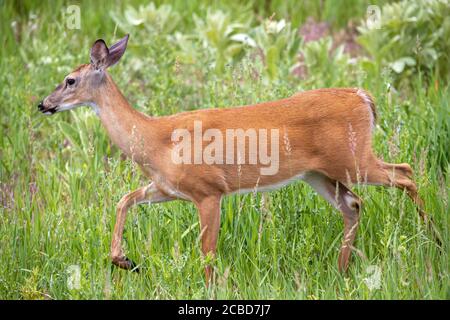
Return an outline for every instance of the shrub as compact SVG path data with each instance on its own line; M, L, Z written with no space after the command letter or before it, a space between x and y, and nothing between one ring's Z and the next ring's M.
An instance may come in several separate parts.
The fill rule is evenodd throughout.
M168 34L175 30L180 20L180 16L178 12L174 11L170 5L162 5L157 8L153 2L152 2L146 6L140 5L136 10L133 6L128 6L122 15L112 12L111 11L111 16L118 26L121 29L125 32L129 32L136 28L144 29L152 34L159 33Z
M357 40L372 57L372 61L366 61L365 65L368 71L379 73L384 66L392 69L396 75L397 84L419 71L429 78L433 73L447 83L449 74L450 30L450 5L449 0L427 0L405 1L384 5L381 9L381 19L379 28L373 28L369 21L364 21L358 29L361 35Z

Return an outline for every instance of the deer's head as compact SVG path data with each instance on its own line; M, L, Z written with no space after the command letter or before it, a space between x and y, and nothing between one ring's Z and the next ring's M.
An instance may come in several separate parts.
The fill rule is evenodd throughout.
M119 61L126 49L129 35L126 36L109 48L102 39L96 40L90 51L90 64L82 64L65 77L62 83L57 86L55 90L38 105L38 109L45 114L53 114L60 111L69 110L82 105L96 106L95 97L101 87L105 85L106 81L106 69Z

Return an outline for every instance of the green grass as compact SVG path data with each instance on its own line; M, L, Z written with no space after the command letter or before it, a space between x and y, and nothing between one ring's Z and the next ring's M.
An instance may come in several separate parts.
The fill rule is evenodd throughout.
M194 205L184 202L134 207L127 218L124 244L127 255L141 265L141 274L136 274L112 268L109 258L110 241L115 219L115 205L124 194L143 185L147 181L130 160L121 158L119 150L111 144L97 117L87 107L46 118L36 111L38 101L50 93L69 71L79 64L88 62L89 45L98 37L104 37L110 43L121 36L108 12L123 10L122 4L106 2L97 8L93 3L81 3L82 30L66 30L61 15L55 14L66 5L60 1L38 5L33 1L17 3L0 1L1 24L0 83L1 102L0 169L0 299L210 299L356 299L450 299L448 254L449 234L448 189L449 185L449 121L448 86L434 78L430 87L418 73L411 81L411 89L397 94L386 89L391 80L388 73L377 75L329 76L330 86L363 86L376 97L379 118L373 145L378 155L390 162L409 162L415 170L419 191L443 236L443 247L440 251L424 227L409 199L398 190L356 186L355 191L365 200L356 246L360 254L354 253L349 273L343 276L336 270L343 225L340 215L306 185L298 183L264 195L227 196L222 203L221 227L216 264L217 283L207 290L203 276L204 262L200 251L198 218ZM249 57L217 76L209 65L211 58L206 52L196 64L175 66L178 53L175 44L162 35L154 35L142 45L132 40L145 38L145 30L131 34L129 49L120 64L111 69L112 75L128 99L138 110L158 116L192 109L246 104L285 97L297 91L312 88L318 85L286 74L273 81L252 77L252 68L260 68ZM348 14L327 4L328 11L301 11L300 24L309 12L325 20L336 9L342 19L359 18L365 13L366 2L351 1L355 4ZM206 6L200 2L175 1L173 7L183 13L182 25L192 31L191 13L205 14ZM70 290L67 285L68 269L72 265L80 266L82 287ZM227 5L218 1L212 6L264 12L273 10L258 6L256 0L251 6L241 7L237 1ZM371 265L380 269L380 287L370 290L364 279L372 276ZM11 28L12 20L21 26L18 41ZM37 15L31 22L27 21L30 13Z

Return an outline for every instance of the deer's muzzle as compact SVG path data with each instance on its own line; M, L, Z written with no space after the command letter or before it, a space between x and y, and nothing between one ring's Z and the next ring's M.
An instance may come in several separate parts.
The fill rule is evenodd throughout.
M59 106L47 107L45 106L43 102L44 101L41 101L38 106L38 110L45 114L53 114L57 111L57 107Z

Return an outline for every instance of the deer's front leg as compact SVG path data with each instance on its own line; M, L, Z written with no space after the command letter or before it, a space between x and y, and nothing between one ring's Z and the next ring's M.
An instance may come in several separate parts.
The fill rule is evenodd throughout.
M220 206L221 200L221 196L210 196L197 203L198 212L199 211L201 231L202 251L203 255L205 256L209 254L215 255L218 235L220 226L220 214L221 210ZM212 276L212 268L210 264L205 267L206 283L208 286Z
M142 203L155 203L168 201L175 199L161 192L153 182L149 185L138 189L123 196L117 206L117 213L116 222L112 239L111 248L111 257L113 264L121 268L129 270L136 269L134 263L125 256L122 249L122 241L125 221L128 209L134 205Z

